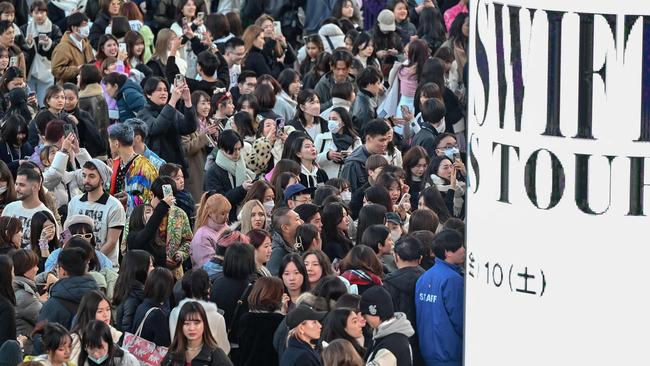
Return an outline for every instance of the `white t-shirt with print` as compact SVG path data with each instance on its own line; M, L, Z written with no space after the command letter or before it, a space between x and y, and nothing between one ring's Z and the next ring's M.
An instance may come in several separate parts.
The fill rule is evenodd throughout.
M68 205L68 217L79 214L90 217L94 222L94 233L97 249L101 249L106 241L109 228L117 228L122 229L126 221L126 213L120 201L106 192L97 202L92 202L88 200L87 194L80 195L72 198ZM118 253L120 245L119 240L113 251L106 256L112 261L114 267L118 267Z
M2 213L2 216L11 217L15 217L21 220L23 230L22 247L24 248L30 245L31 223L32 218L35 213L42 211L46 211L54 217L53 212L49 209L42 203L37 207L32 209L27 209L23 207L22 201L15 201L6 205Z

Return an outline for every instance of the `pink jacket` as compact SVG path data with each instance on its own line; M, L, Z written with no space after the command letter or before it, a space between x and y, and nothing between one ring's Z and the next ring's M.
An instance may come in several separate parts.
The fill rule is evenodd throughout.
M199 268L214 257L217 243L221 233L227 226L223 224L217 224L212 219L208 219L208 223L197 230L190 244L190 254L193 268Z
M444 21L448 32L450 28L457 15L461 13L469 13L468 9L466 5L462 4L462 1L459 1L458 4L448 9L444 14Z

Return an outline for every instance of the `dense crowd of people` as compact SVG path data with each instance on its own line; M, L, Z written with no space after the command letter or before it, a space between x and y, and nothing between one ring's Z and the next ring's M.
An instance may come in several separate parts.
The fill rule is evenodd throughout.
M3 0L0 7L0 365L52 366L211 365L338 365L461 365L463 344L465 235L467 50L469 27L467 0L173 0Z

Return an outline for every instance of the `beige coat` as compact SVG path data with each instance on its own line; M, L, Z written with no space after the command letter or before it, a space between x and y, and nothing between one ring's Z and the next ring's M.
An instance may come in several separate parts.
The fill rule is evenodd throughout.
M188 162L188 177L185 177L186 181L186 191L190 192L197 203L200 202L201 196L203 193L203 181L205 170L205 163L207 156L206 147L209 141L205 133L195 132L191 134L181 136L182 148Z
M89 63L95 59L91 45L87 39L82 40L83 53L71 39L71 35L68 30L62 37L60 42L54 49L52 55L52 74L59 83L71 82L76 84L76 78L79 73L79 66Z

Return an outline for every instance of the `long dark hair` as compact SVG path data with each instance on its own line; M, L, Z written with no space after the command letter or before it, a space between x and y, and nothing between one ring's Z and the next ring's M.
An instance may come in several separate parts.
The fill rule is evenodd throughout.
M429 159L428 155L425 149L421 146L416 145L409 149L403 157L403 168L405 172L407 182L412 182L413 179L411 169L417 165L421 159L425 159L427 165L428 165Z
M309 281L307 271L302 258L299 254L295 253L289 253L283 257L278 273L278 277L282 278L282 276L286 268L290 263L294 264L303 277L303 281L300 289L301 293L309 291ZM287 294L288 290L285 284L284 289Z
M45 222L49 221L55 225L55 228L57 222L50 212L43 210L44 211L39 211L33 214L30 226L30 242L32 250L41 258L41 250L39 245L39 241L41 233L43 229ZM58 237L58 235L54 235L48 244L50 251L61 247Z
M0 297L3 297L8 300L14 305L16 304L15 294L12 286L13 268L13 262L9 256L5 255L0 255Z
M124 255L121 267L115 285L113 299L113 304L116 306L126 299L131 290L132 285L139 283L142 287L146 281L150 264L152 257L149 253L143 250L130 250Z
M181 308L179 313L175 331L172 342L168 350L170 357L177 362L180 361L184 364L186 350L188 343L183 331L183 326L186 320L202 320L204 329L203 330L202 340L203 346L215 350L218 346L217 341L213 338L205 311L203 307L199 302L193 301L187 301Z
M358 223L357 228L356 243L358 244L362 243L363 234L367 228L371 226L380 224L385 225L385 217L387 210L385 206L375 203L371 203L361 208L359 215Z
M349 111L342 107L336 107L331 110L331 112L335 112L339 115L341 120L343 124L342 132L355 138L359 136L357 132L352 123L352 119Z
M341 262L340 268L341 272L349 270L363 270L371 273L381 278L384 276L382 265L374 251L369 247L365 245L357 245L351 249Z
M357 340L347 333L345 329L347 326L347 320L350 315L357 316L354 309L344 308L338 308L331 311L330 312L324 322L321 335L321 340L323 341L330 342L336 339L345 339L351 343L357 353L362 357L365 353L365 348L360 345Z
M449 38L455 46L457 46L463 49L466 49L468 42L468 37L463 34L462 29L464 23L469 14L465 13L459 13L454 20L450 26L449 33Z
M346 233L342 233L337 229L337 225L344 219L343 212L348 212L348 210L342 203L336 202L332 202L325 206L321 214L323 226L322 232L323 236L323 243L334 242L345 247L347 252L353 245L352 241L348 237Z
M305 141L309 141L313 142L309 136L301 136L297 138L291 143L289 158L295 161L300 164L302 163L301 158L296 155L300 152Z
M4 161L0 160L0 181L4 181L7 183L6 190L3 194L0 194L1 201L0 207L2 207L8 203L12 202L16 200L16 195L14 179L12 173L7 165Z
M70 332L81 335L87 325L96 320L96 313L101 302L104 301L111 305L110 299L102 292L98 290L92 290L84 295L81 300L75 317L76 321L75 325Z
M432 48L432 52L435 52L436 48L442 44L446 38L446 29L445 29L443 17L439 9L435 7L425 7L419 15L419 21L417 31L417 35L421 38L427 40Z
M88 357L87 348L101 348L103 342L108 343L108 353L109 361L105 366L115 366L122 365L117 363L115 357L120 358L124 356L124 352L120 347L116 345L112 337L110 327L101 321L93 320L83 329L83 335L81 338L81 344L79 358L79 365L84 365Z
M365 191L364 196L368 203L372 203L377 204L384 206L387 212L393 212L393 204L388 190L384 186L375 184L374 186L370 187Z
M441 224L443 224L452 217L439 190L433 185L423 189L420 193L420 197L422 197L424 201L425 206L430 209L438 215L439 220Z
M305 123L305 117L304 113L301 108L301 106L317 98L320 102L320 99L314 90L310 89L305 89L300 91L296 99L297 104L296 111L296 117L304 127ZM317 124L321 117L315 117L314 124ZM325 130L320 132L326 132Z
M11 146L18 146L17 135L20 133L24 133L26 137L28 132L27 124L23 116L19 114L13 114L6 118L3 125L1 134L3 142L7 143ZM28 142L26 138L21 142L23 143Z
M413 40L409 45L407 56L409 61L409 65L416 65L416 73L418 81L422 73L425 63L429 57L429 52L428 45L424 41L420 40Z

